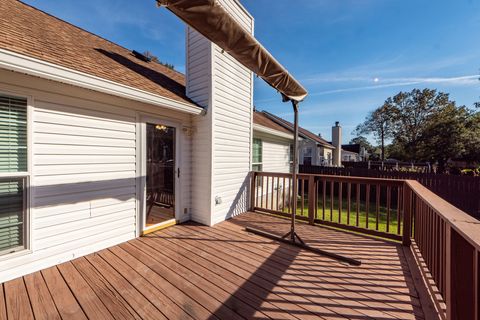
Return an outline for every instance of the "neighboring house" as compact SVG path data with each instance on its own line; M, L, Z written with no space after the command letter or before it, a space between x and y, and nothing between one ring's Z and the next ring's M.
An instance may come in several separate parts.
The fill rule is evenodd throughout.
M2 0L0 6L0 196L0 283L131 239L178 221L192 220L209 226L248 210L249 174L251 169L253 76L250 71L191 28L186 28L186 75L169 69L140 55L16 0ZM246 30L253 31L253 17L235 0L219 0ZM267 141L269 132L257 131ZM279 159L284 170L288 159ZM261 164L266 169L271 165L263 159Z
M333 159L333 153L335 149L333 145L322 138L318 135L315 134L310 131L300 127L299 130L299 164L314 165L320 165L331 166ZM293 132L293 124L290 122L277 116L265 111L260 112L272 121L286 129L290 132Z
M342 161L351 162L359 162L368 161L368 154L366 150L366 149L359 144L345 144L347 145L342 145L342 153L341 155Z

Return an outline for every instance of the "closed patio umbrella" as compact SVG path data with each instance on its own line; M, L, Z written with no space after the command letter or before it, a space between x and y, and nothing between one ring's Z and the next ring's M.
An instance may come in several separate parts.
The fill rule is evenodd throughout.
M297 147L298 135L298 105L308 94L306 89L269 53L255 38L251 33L246 30L215 0L157 0L157 5L166 7L187 24L228 53L240 63L260 77L281 94L284 102L291 101L294 112L294 138L293 147L295 151L293 162L293 184L291 230L281 238L259 230L247 228L248 231L281 241L287 242L318 253L353 264L359 265L358 261L321 250L307 246L295 232L295 216L297 205L296 197L297 193L298 153Z

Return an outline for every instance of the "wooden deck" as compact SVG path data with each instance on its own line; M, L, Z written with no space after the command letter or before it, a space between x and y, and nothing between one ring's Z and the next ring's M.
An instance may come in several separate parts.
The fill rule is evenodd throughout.
M149 235L0 285L0 319L197 319L425 319L419 293L422 289L416 283L409 267L408 258L402 246L383 241L299 223L299 232L307 242L320 248L333 251L362 260L362 267L352 267L324 257L247 233L243 229L248 225L281 234L289 230L289 221L254 213L247 213L211 228L194 224L179 225Z

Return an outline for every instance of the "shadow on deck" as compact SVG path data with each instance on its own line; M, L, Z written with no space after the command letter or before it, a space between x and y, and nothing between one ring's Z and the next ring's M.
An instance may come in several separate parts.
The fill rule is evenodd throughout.
M0 297L0 319L43 319L73 318L78 319L278 319L425 319L417 283L409 266L407 252L401 245L334 230L299 224L298 231L310 245L361 260L362 266L354 267L287 245L246 233L244 227L249 226L280 234L289 230L289 221L256 213L246 213L213 227L207 227L192 223L175 226L81 258L4 283Z

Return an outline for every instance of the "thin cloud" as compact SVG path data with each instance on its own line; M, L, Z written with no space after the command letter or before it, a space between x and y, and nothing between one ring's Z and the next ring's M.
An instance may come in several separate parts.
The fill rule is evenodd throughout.
M467 85L474 85L479 84L479 75L466 75L468 76L450 77L413 78L393 78L381 79L380 77L378 84L374 85L357 87L343 88L310 93L310 96L317 96L333 94L368 90L372 90L393 87L397 87L414 85L421 84L438 84ZM373 81L373 79L369 77L369 81Z

